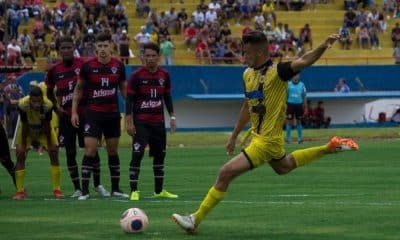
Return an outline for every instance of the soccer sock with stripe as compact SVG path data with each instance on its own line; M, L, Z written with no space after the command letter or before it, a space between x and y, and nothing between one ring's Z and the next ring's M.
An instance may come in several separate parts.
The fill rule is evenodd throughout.
M324 146L313 147L305 149L297 150L291 153L293 156L295 160L297 167L299 167L307 164L319 158L328 153L330 153L330 151L327 145L322 145Z
M137 150L133 149L131 159L129 171L129 179L131 191L137 191L138 189L138 180L139 178L141 161L143 157L144 152L140 149Z
M99 151L96 151L96 155L94 159L93 168L93 177L94 187L98 187L100 184L100 158L98 152Z
M120 192L121 190L119 189L120 175L120 163L119 156L117 155L110 156L109 154L108 159L108 163L110 172L111 180L111 186L112 184L111 191L114 192Z
M68 151L66 155L67 159L67 165L70 177L74 186L75 191L76 190L80 190L81 189L80 185L79 176L79 171L76 159L76 152L74 153L75 152L68 153Z
M25 169L20 169L22 170L17 170L15 171L16 181L16 186L17 192L21 192L24 191L24 185L25 173Z
M60 166L51 165L50 168L50 170L52 181L53 190L60 190L61 175L61 171Z
M153 163L153 170L155 186L155 193L158 194L163 190L164 176L164 156L154 156Z
M94 161L94 157L90 157L85 155L82 161L82 195L86 195L89 194L89 182L92 170L93 170L93 166L92 166Z
M205 197L200 205L199 209L193 214L195 218L196 224L197 226L211 210L224 198L225 192L222 192L218 190L213 186L212 186Z

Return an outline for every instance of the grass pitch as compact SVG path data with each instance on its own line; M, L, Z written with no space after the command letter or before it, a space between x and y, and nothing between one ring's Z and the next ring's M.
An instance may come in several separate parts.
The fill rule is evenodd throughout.
M183 133L170 136L166 162L166 190L180 195L178 200L160 200L152 198L153 184L151 161L148 157L143 158L139 186L141 193L141 200L137 202L100 198L91 190L92 198L87 201L79 201L68 198L61 200L54 200L51 193L50 175L48 169L49 161L46 155L40 156L35 152L29 152L27 164L26 186L29 195L28 199L20 201L10 200L15 191L5 170L0 170L2 195L0 197L0 239L38 239L42 240L67 239L210 239L222 240L227 239L316 240L361 239L380 240L399 239L400 187L400 167L398 129L340 130L306 130L304 134L309 139L304 145L291 144L286 147L288 153L296 149L325 143L331 135L356 136L360 146L360 151L328 155L323 158L284 176L277 176L270 167L264 166L240 177L233 182L225 198L203 222L195 235L188 235L175 225L170 217L173 212L189 213L195 210L213 182L220 167L228 160L223 145L227 137L227 133ZM150 223L148 230L142 234L129 235L122 232L119 225L120 214L129 207L138 207L146 210ZM128 193L128 166L130 158L129 139L124 138L120 149L121 167L121 188ZM65 165L64 151L59 155L63 166L62 181L63 190L67 196L72 193L72 187ZM102 166L102 183L110 190L109 175L105 150L101 150ZM83 155L80 150L78 160Z

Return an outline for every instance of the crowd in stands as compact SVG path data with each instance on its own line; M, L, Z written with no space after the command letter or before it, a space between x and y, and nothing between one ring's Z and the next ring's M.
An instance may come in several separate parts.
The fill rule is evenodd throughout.
M174 5L165 11L160 11L151 5L151 0L135 0L136 18L144 19L144 23L136 33L129 33L129 23L125 5L119 0L75 0L71 1L62 0L50 5L41 0L0 0L0 64L15 65L24 65L27 58L33 66L39 58L46 58L49 65L58 59L57 49L59 36L69 35L74 38L76 49L75 56L91 57L95 55L95 35L100 32L108 32L112 34L116 54L127 64L132 57L141 55L143 44L150 41L160 44L163 64L170 65L174 63L174 52L177 39L182 39L187 51L192 52L202 64L217 63L242 63L242 58L240 36L233 35L230 26L236 24L243 27L242 33L254 30L264 31L270 42L268 49L272 57L280 58L302 55L308 48L313 49L312 27L308 22L297 32L293 31L288 24L278 20L275 9L293 11L306 9L311 10L319 3L327 3L327 1L309 0L282 0L278 1L266 0L200 0L193 12L186 12L184 0L177 1L180 5ZM400 17L399 2L395 0L385 0L381 11L373 5L373 1L361 0L344 0L345 10L343 24L339 29L340 39L343 49L350 49L354 41L362 49L381 49L381 33L387 31L386 17ZM392 30L391 36L394 49L400 40L400 29L397 23ZM351 39L354 32L355 40ZM179 11L175 6L181 6ZM32 26L28 27L28 21ZM135 47L131 48L133 42Z

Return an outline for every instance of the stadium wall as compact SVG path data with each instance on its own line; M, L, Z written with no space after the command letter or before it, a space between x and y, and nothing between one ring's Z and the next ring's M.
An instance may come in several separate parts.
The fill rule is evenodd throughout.
M188 94L243 94L242 74L245 67L241 66L167 66L166 68L170 73L172 80L176 114L179 119L178 123L180 128L191 129L217 129L232 128L235 122L242 102L238 99L198 100L188 98ZM352 92L361 91L400 91L400 66L394 65L364 65L362 66L313 66L304 70L301 74L301 79L305 84L308 92L324 92L331 93L339 78L345 78ZM321 99L325 101L326 114L332 117L332 124L350 124L360 121L365 113L365 104L378 99L362 98L342 99L338 98L332 99ZM19 77L17 81L23 87L25 92L28 92L29 82L33 80L44 81L44 72L32 72ZM140 66L126 66L126 73L128 78L132 70L136 69ZM124 110L123 100L121 101L120 110Z

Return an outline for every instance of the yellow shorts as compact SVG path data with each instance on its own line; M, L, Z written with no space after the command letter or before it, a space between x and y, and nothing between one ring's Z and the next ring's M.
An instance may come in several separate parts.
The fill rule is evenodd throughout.
M30 147L31 146L33 141L36 141L40 143L40 146L44 146L44 147L48 148L47 138L44 133L37 133L31 132L33 133L28 133L26 143L27 144L26 147ZM22 141L22 127L23 126L19 125L17 131L16 143L17 145L21 145ZM54 145L58 145L58 139L55 131L54 128L51 128L51 140Z
M252 165L253 168L256 168L274 159L280 159L285 156L284 144L283 137L281 140L280 138L273 141L266 141L259 138L253 137L250 143L243 151L246 156Z

